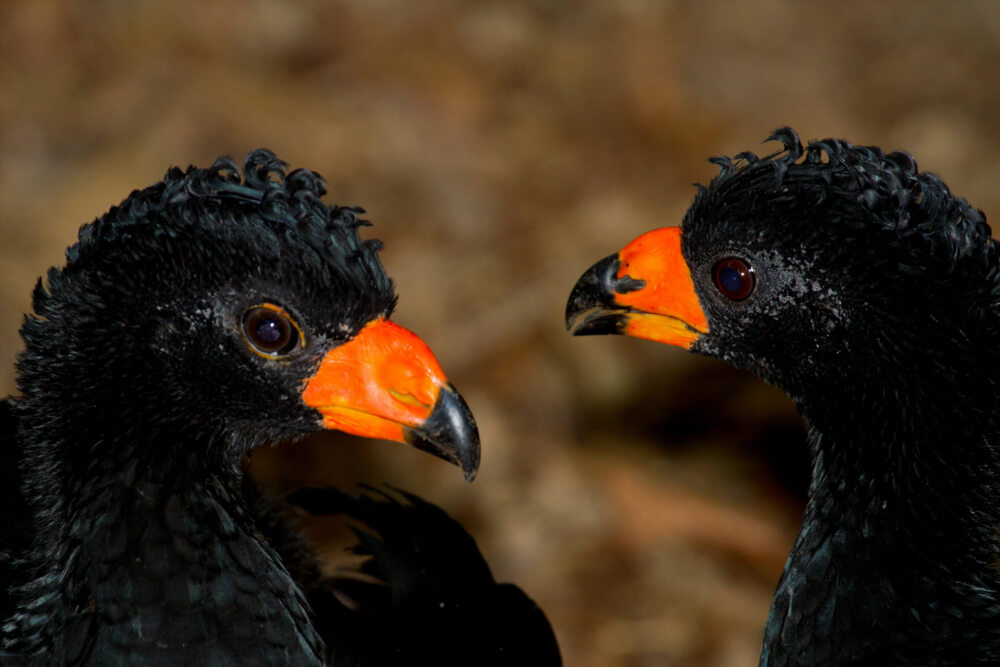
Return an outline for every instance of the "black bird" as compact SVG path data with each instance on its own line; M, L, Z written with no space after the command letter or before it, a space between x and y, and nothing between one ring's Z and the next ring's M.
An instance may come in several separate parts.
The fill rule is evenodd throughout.
M379 242L359 237L360 209L325 205L323 179L304 168L287 173L274 154L260 149L247 158L243 178L234 162L221 158L210 169L169 170L163 181L141 190L80 231L63 268L52 268L34 291L34 311L22 325L25 348L16 362L19 395L3 404L0 421L5 506L0 565L5 589L1 655L33 664L200 664L205 665L326 664L328 651L321 636L338 636L311 613L304 588L318 583L315 561L306 555L294 531L279 520L240 471L240 460L255 447L328 429L406 442L460 465L471 481L479 465L479 439L471 414L422 340L388 319L396 301L393 287L378 259ZM5 510L21 503L29 520Z
M983 214L953 194L937 176L919 171L911 155L829 139L803 146L791 128L781 128L771 138L782 142L785 150L762 159L751 153L713 160L722 172L696 195L681 227L651 231L591 268L574 287L567 309L567 323L574 334L620 333L678 345L752 371L784 389L796 403L806 423L812 458L812 480L802 525L777 588L763 638L761 665L1000 665L1000 412L997 408L1000 373L1000 267L997 248Z

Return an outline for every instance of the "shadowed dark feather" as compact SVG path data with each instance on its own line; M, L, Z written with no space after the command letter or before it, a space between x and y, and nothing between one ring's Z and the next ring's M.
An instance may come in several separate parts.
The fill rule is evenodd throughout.
M333 651L335 660L363 666L375 657L370 647L382 646L376 664L443 665L561 665L561 660L554 634L542 611L516 585L496 583L473 538L441 509L405 491L394 489L401 500L377 489L369 489L370 495L352 495L331 487L301 489L287 500L312 514L345 514L368 528L352 527L359 540L354 553L368 557L358 568L366 576L363 580L349 573L330 582L340 597L352 600L351 607L359 610L354 623L353 642L339 641ZM379 638L387 635L395 638L390 643Z

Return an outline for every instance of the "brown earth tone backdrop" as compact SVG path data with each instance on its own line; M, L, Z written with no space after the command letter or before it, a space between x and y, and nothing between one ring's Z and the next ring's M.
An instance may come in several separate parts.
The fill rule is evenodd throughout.
M760 2L580 1L408 2L404 0L159 2L84 2L1 2L0 20L0 391L12 393L17 331L33 283L73 240L77 229L136 189L157 181L169 165L206 165L223 153L240 159L252 148L269 146L293 166L308 166L327 176L331 202L366 206L401 298L396 320L427 339L478 417L485 447L481 476L470 486L452 466L397 445L332 436L261 452L252 463L262 482L278 493L308 484L391 482L442 504L476 535L498 578L517 581L548 611L569 667L722 666L754 664L771 594L796 528L808 469L795 409L778 391L720 364L636 339L570 339L561 320L567 293L584 268L647 229L679 223L698 181L707 182L716 171L705 158L755 148L777 126L790 123L807 139L831 136L908 151L991 217L1000 212L1000 4L989 2ZM315 521L306 526L333 568L347 538L337 521Z

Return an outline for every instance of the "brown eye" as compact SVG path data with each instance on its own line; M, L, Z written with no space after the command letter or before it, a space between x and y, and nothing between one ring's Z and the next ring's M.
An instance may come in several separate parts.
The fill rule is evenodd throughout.
M743 300L751 294L755 285L755 277L753 268L738 258L726 258L716 264L713 271L715 284L724 295L735 301Z
M249 309L243 314L242 327L244 339L254 352L270 358L282 356L292 351L302 340L301 330L289 316L279 307L269 304L263 304Z

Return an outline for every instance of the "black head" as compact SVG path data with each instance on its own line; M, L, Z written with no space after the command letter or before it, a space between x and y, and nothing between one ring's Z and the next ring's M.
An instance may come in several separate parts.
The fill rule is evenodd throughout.
M360 340L376 336L403 341L409 350L416 337L386 321L395 303L394 289L378 258L379 241L360 239L361 209L325 205L323 178L306 169L285 172L284 164L266 149L249 154L242 175L231 159L219 159L210 169L169 170L163 181L137 192L80 231L79 242L67 250L67 266L49 271L46 286L39 282L34 295L35 316L28 316L22 331L27 347L19 362L19 383L25 406L34 405L99 450L86 456L129 455L155 432L162 437L143 454L147 460L161 461L163 457L232 458L263 442L297 437L325 426L381 437L403 436L364 424L353 428L329 421L327 404L358 399L363 382L342 375L313 382L333 351L345 349L341 362L360 374L372 360L359 355ZM435 380L439 389L447 384L427 349L418 355ZM381 353L383 367L399 361L401 354ZM410 414L398 427L416 426L419 419ZM331 396L353 383L352 395ZM308 405L303 391L313 383ZM433 405L434 397L418 397Z
M871 374L931 363L936 352L982 344L984 333L974 331L969 324L987 321L996 332L995 313L1000 281L997 249L983 214L951 194L939 177L921 172L907 153L886 154L876 147L858 147L837 139L814 142L804 149L793 130L783 127L768 139L782 141L785 150L761 159L751 153L713 160L722 170L707 188L701 187L681 227L652 231L609 258L618 285L627 277L634 285L611 296L614 303L580 317L597 299L574 293L567 319L581 334L600 327L607 316L618 318L620 332L672 343L751 369L800 399L813 392L828 396L833 382L848 392L867 382Z
M1000 278L997 251L983 214L952 194L937 176L920 172L911 156L834 140L816 141L803 150L796 134L786 127L771 137L784 142L784 153L760 160L751 154L716 161L723 169L708 187L700 190L684 221L683 249L699 299L708 317L711 332L692 348L755 371L798 395L816 378L864 383L874 370L891 371L925 364L914 356L941 353L953 358L955 346L963 344L963 325L993 312Z

